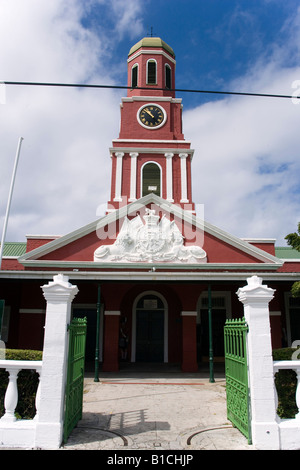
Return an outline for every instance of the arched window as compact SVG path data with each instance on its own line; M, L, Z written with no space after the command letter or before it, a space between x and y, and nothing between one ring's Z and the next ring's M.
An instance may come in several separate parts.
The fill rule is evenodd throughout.
M167 89L171 89L172 88L171 71L171 66L170 68L169 64L165 64L165 86Z
M156 61L153 59L149 59L147 63L147 84L156 84L157 82L157 72Z
M161 197L161 169L157 164L153 162L149 162L144 165L142 169L142 197L150 193L153 193Z
M132 67L131 74L131 87L134 88L138 86L138 65L136 64Z

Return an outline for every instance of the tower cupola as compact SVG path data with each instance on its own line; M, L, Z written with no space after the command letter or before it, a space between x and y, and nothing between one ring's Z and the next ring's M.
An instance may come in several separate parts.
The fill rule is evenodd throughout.
M174 50L160 38L156 37L145 37L133 46L130 50L128 56L128 96L168 96L175 97L175 93L170 90L175 89L175 66L176 64ZM142 88L140 91L136 88Z

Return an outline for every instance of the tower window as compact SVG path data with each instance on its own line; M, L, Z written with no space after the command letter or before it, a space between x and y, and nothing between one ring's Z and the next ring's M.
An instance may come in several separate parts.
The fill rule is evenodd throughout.
M137 87L138 83L138 66L137 64L132 67L131 85L132 89L133 88Z
M165 66L165 86L167 89L171 89L171 68L167 63Z
M154 59L150 59L147 63L147 84L155 84L157 83L156 72L156 62Z
M156 163L150 162L145 164L142 170L142 197L150 193L153 193L159 196L161 195L161 171L159 166Z

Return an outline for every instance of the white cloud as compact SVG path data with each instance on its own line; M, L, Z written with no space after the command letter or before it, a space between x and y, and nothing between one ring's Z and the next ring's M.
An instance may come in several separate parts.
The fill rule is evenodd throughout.
M147 0L139 1L141 0L127 0L125 3L124 0L111 0L110 5L115 16L116 23L115 28L115 33L121 37L126 33L132 39L139 35L143 35L143 25L141 16L143 9L143 7Z
M194 189L194 202L205 203L205 219L238 236L245 237L275 237L282 245L286 234L295 230L300 216L299 179L300 170L299 147L299 119L300 105L295 105L288 99L248 97L233 97L209 103L184 113L185 134L196 150L193 162L194 181L198 182ZM267 63L258 61L257 65L251 73L232 84L231 91L247 91L261 93L293 95L292 82L300 76L300 67L287 68L271 58Z
M19 137L24 136L13 198L7 236L7 240L22 240L26 233L65 233L95 219L98 203L110 199L110 159L108 149L111 145L111 140L117 136L119 125L119 93L110 90L40 87L20 87L6 85L6 104L0 106L0 156L1 160L0 187L0 227L4 216L15 154ZM0 53L0 67L3 81L38 81L72 83L86 82L108 84L114 82L102 60L101 52L106 46L107 37L97 35L85 29L81 24L82 2L53 0L44 2L37 0L2 1L0 5L0 44L5 44Z

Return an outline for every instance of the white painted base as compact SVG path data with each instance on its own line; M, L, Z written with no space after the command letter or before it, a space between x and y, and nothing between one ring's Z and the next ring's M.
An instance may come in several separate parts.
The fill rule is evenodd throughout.
M280 441L278 423L274 422L252 423L252 440L254 447L258 450L280 450Z
M288 419L286 420L282 420L279 425L280 430L281 450L300 450L300 424L299 420L293 419Z
M42 449L46 449L51 450L57 449L61 447L63 438L63 423L51 423L43 422L43 423L37 423L36 434L35 447Z
M17 420L12 423L6 422L8 423L1 423L0 434L0 447L17 448L25 448L30 449L34 448L35 444L35 433L36 425L33 420Z

